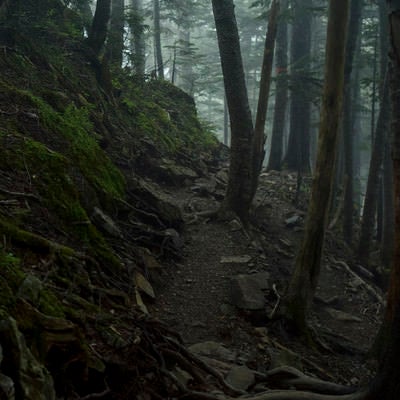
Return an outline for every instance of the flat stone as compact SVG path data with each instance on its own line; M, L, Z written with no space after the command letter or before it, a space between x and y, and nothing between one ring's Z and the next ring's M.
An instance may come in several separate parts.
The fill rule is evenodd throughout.
M255 377L254 372L247 367L243 365L244 366L234 366L229 372L226 377L226 381L232 386L240 390L246 390L255 383Z
M220 260L220 263L228 263L245 264L249 262L252 258L251 256L247 255L241 255L237 256L222 256Z
M105 214L102 210L97 207L94 207L93 212L91 216L92 223L99 229L113 237L122 238L122 234L120 230L112 219L112 218Z
M235 276L231 280L231 291L232 303L240 309L249 310L264 310L266 304L264 290L269 289L269 281L270 275L266 272L262 272L249 275L244 274Z
M299 225L302 219L299 215L295 215L291 217L286 219L285 221L285 225L290 228Z
M219 360L231 362L236 360L236 354L230 350L220 343L212 341L203 342L194 344L189 347L189 351L201 356L207 356L205 357L215 358Z
M18 297L22 298L27 301L34 305L38 304L40 300L40 293L42 289L42 283L39 279L32 275L27 275L23 281L18 289L18 294L17 292Z

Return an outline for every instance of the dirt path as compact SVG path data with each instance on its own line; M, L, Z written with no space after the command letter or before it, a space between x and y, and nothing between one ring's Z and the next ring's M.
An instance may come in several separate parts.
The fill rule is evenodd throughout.
M295 209L290 200L290 193L279 193L284 184L290 183L291 176L265 176L260 185L259 198L264 200L259 217L263 230L261 239L263 250L257 249L238 223L209 222L199 219L193 223L193 214L186 214L187 225L184 235L185 242L183 260L175 267L171 268L163 279L163 286L158 288L157 299L151 308L151 312L181 334L186 345L213 340L251 355L248 359L254 368L268 368L272 359L281 357L282 349L277 350L257 334L257 329L231 304L230 280L234 275L268 271L272 282L277 283L279 290L284 291L283 282L289 278L297 246L302 234L302 222L295 228L288 228L284 221L292 215L303 216L302 212ZM328 236L328 253L324 259L318 293L319 299L333 302L329 305L316 302L311 318L315 327L331 336L338 346L334 348L334 354L323 354L303 346L296 341L284 336L265 323L266 332L271 330L271 336L307 359L326 368L332 376L345 383L355 383L371 374L364 361L364 353L368 350L379 326L379 321L376 302L343 269L331 263L331 258L343 260L344 252ZM183 208L194 195L188 187L185 191L171 192L171 198ZM247 263L223 262L225 257L248 256ZM201 197L202 209L215 206L215 200ZM336 308L346 314L335 315Z
M178 266L176 271L173 270L159 296L157 314L182 334L184 341L189 344L207 340L230 340L230 328L233 324L238 322L236 313L230 302L230 278L236 274L247 273L251 270L255 270L256 263L259 258L254 249L249 245L249 241L241 228L230 229L226 224L201 221L188 227L186 235L187 239L184 254L184 262ZM246 263L232 263L222 262L226 256L248 256L252 259Z

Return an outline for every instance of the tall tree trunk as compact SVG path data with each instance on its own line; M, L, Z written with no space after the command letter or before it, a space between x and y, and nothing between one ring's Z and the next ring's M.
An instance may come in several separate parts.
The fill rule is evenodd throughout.
M275 44L277 29L277 22L279 11L279 0L273 0L271 5L267 32L265 41L263 61L260 82L257 110L254 132L253 147L253 176L254 180L253 187L253 191L255 194L257 187L259 174L261 170L263 161L265 156L265 136L264 132L268 106L272 70Z
M288 78L287 69L288 55L287 57L288 45L287 41L288 37L287 23L282 17L278 23L278 28L277 32L275 58L276 72L277 79L273 123L271 142L271 148L267 170L281 170L283 154L283 141L288 95ZM287 9L287 0L282 0L281 4L282 15Z
M106 51L108 60L110 65L117 68L122 66L123 59L124 41L124 33L125 13L124 0L112 0L111 7L111 11L109 32Z
M254 131L245 82L237 24L234 12L233 0L212 0L213 10L217 34L227 102L229 111L231 127L231 151L229 177L226 195L221 208L221 213L236 213L243 221L247 221L249 210L252 200L252 142Z
M223 131L223 143L228 146L229 144L229 114L228 107L227 103L226 96L224 96L224 112Z
M370 398L376 398L382 400L394 400L400 398L399 372L400 370L400 338L399 334L400 328L400 120L398 112L400 108L400 5L398 1L390 0L387 3L389 8L390 34L391 38L393 55L392 59L393 65L390 69L390 88L392 104L392 124L391 131L393 136L392 151L394 178L395 222L395 244L393 260L386 311L383 326L384 349L376 380L372 390Z
M291 278L285 303L286 307L285 315L297 332L304 333L307 329L306 317L317 286L318 281L331 192L334 179L334 167L337 148L340 117L342 103L344 70L345 47L349 5L349 0L330 0L329 5L329 12L327 34L325 71L325 82L322 102L321 117L319 132L319 145L315 175L312 187L311 197L303 240L296 258L294 271Z
M382 101L377 124L374 144L371 157L368 179L361 224L360 238L358 248L358 255L360 262L364 265L368 265L369 258L374 229L376 225L375 222L376 209L378 200L380 183L380 174L383 161L388 128L388 123L390 119L389 86L387 78L385 81Z
M89 31L88 42L89 46L91 47L95 56L99 57L107 36L108 28L108 24L110 17L110 10L111 0L98 0L90 32Z
M153 7L154 29L154 36L155 56L155 60L157 75L160 79L164 79L164 69L162 52L161 39L161 33L160 10L160 0L153 0Z
M354 211L354 198L353 181L354 177L353 170L353 144L352 93L351 87L352 77L352 72L356 50L357 40L359 34L360 28L362 4L362 0L353 0L351 3L350 18L347 37L344 82L343 123L343 138L344 160L344 172L345 176L344 193L343 228L343 236L346 243L351 245L353 239Z
M183 25L180 31L179 36L179 54L181 59L180 62L180 71L178 74L177 84L180 88L191 96L193 95L194 87L193 62L191 54L190 42L191 38L189 27L189 21L186 21Z
M311 110L310 87L309 78L310 70L311 37L312 15L312 0L299 0L294 2L294 16L292 28L291 49L291 66L290 79L291 93L290 126L289 144L286 159L287 167L292 170L307 172L310 171L309 143Z
M135 73L139 78L143 79L145 74L145 42L144 37L143 14L143 7L142 0L131 0L131 11L132 15L130 27L132 36L131 44L132 58Z
M394 222L395 221L394 214L393 178L393 167L391 157L391 149L390 140L386 141L383 171L383 177L382 181L383 185L383 228L382 233L381 256L382 263L385 268L389 268L392 258L393 252L395 231Z

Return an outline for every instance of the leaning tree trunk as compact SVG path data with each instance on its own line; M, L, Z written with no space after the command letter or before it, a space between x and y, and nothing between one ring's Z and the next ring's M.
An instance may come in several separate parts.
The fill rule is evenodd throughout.
M98 57L100 54L106 39L108 30L108 24L110 17L110 10L111 0L98 0L90 32L88 38L88 43L92 50L95 56Z
M292 275L285 304L286 305L285 316L296 330L301 333L305 333L307 329L306 317L318 283L323 245L334 175L335 160L337 149L339 126L343 92L344 64L344 58L349 6L349 0L331 0L329 7L329 16L327 34L325 74L325 81L321 113L321 120L319 130L319 143L316 167L304 236L299 252L296 257L295 268Z
M249 106L243 68L238 31L234 10L233 0L212 0L213 10L218 40L226 97L229 111L231 128L231 151L229 177L226 195L221 208L221 214L233 213L239 216L243 221L247 221L252 198L252 153L253 127L251 114Z
M264 132L268 106L271 78L275 44L277 29L277 21L280 7L279 0L273 0L270 9L268 27L265 41L263 61L261 73L259 93L256 118L254 130L253 149L253 193L255 194L258 184L258 177L261 170L265 155L265 134Z
M287 53L288 45L287 41L288 33L287 23L282 17L278 23L276 42L275 60L277 81L276 82L276 90L273 123L270 153L267 170L281 170L283 154L283 144L285 121L288 97ZM287 10L287 0L283 0L281 3L281 14Z

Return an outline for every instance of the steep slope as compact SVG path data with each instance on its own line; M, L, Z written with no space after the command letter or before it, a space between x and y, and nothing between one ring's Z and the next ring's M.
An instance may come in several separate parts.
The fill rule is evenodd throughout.
M4 24L1 33L0 80L0 230L2 241L0 252L0 363L0 397L31 399L75 398L93 393L113 393L116 398L127 384L133 397L140 389L138 383L150 364L136 353L150 346L154 328L143 319L144 304L141 299L148 287L149 268L157 271L163 259L166 265L179 255L179 249L173 239L182 226L181 212L149 178L158 177L166 180L204 173L209 152L217 143L199 124L192 99L166 82L136 82L128 73L111 76L106 64L91 57L74 14L57 2L47 2L51 15L38 13L36 2L26 2L26 13ZM172 160L180 159L181 165Z

